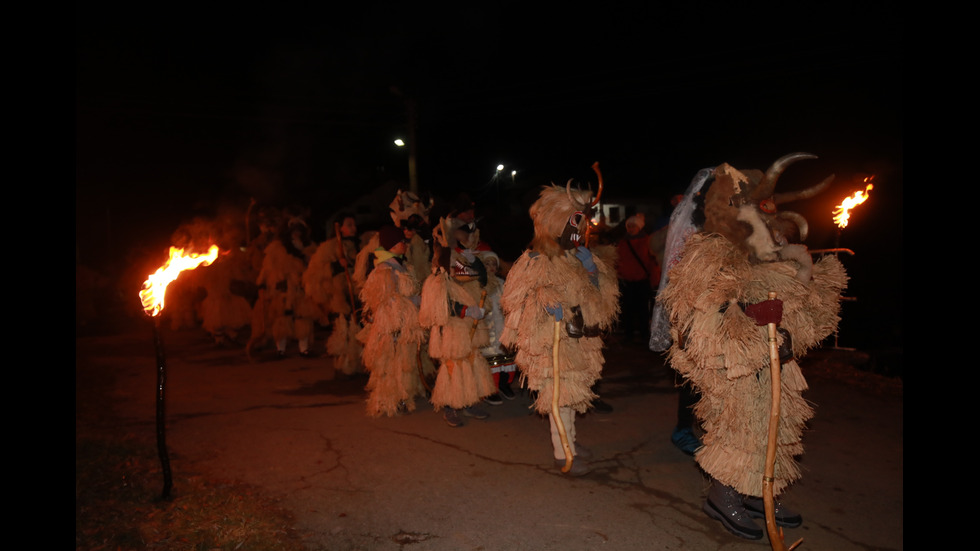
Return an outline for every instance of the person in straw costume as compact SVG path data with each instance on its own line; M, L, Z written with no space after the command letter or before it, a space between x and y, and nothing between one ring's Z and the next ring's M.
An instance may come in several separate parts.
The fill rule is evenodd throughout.
M459 235L461 223L452 219L442 219L434 237L438 244L435 267L423 286L419 320L422 326L429 330L428 354L440 364L430 399L436 411L443 411L446 423L455 428L463 424L459 414L482 419L489 416L477 404L485 397L494 393L496 389L489 365L480 350L489 344L489 334L486 324L482 322L486 311L483 304L487 279L486 269L478 257L456 247Z
M302 286L302 276L305 269L305 260L302 254L282 239L275 239L265 247L262 266L256 281L259 288L259 297L253 308L252 323L252 333L245 349L249 357L254 359L256 348L271 337L275 344L277 355L280 359L285 357L288 343L292 340L298 341L301 354L307 354L312 336L312 320L299 313L308 301Z
M350 275L358 250L356 219L352 214L341 214L333 236L320 244L311 259L303 276L304 289L316 307L317 321L321 326L330 326L331 330L326 342L326 351L337 373L349 376L362 371L361 355L362 344L355 338L361 327L354 309L356 305Z
M586 462L591 454L587 449L576 443L575 415L586 411L596 396L590 388L600 377L604 361L602 332L608 331L618 315L619 289L615 266L615 248L610 246L586 247L585 238L594 205L592 192L570 188L571 182L564 188L553 185L544 187L538 199L528 210L534 224L534 236L530 246L513 265L507 277L501 302L505 317L505 326L500 341L503 346L516 348L516 363L529 389L538 393L532 408L549 417L555 466L565 465L561 472L572 475L584 475L591 470ZM556 370L559 389L557 399L553 401Z
M752 518L764 518L764 485L772 392L768 323L779 325L780 407L771 492L777 495L802 475L795 458L802 453L802 430L814 412L802 395L808 386L796 360L837 329L840 296L848 277L836 256L827 255L814 262L802 242L806 236L806 221L794 213L776 213L776 205L811 196L824 188L832 180L793 194L773 194L777 178L792 162L814 156L800 153L781 157L765 174L757 170L740 171L727 164L699 173L700 182L693 182L681 213L702 210L703 227L691 226L690 236L668 245L666 282L657 299L669 321L670 343L668 358L672 367L691 382L701 396L693 410L705 429L703 444L695 453L696 462L712 478L703 511L733 533L747 539L760 539L764 533ZM792 528L802 523L802 516L775 500L775 524ZM655 316L651 344L660 337Z
M368 276L360 293L360 298L364 306L365 325L357 338L364 344L363 359L365 367L369 373L367 411L370 416L394 416L415 410L415 398L425 393L419 368L418 352L424 336L419 322L419 283L401 262L406 246L402 231L394 226L384 226L378 231L379 247L375 251L375 266Z

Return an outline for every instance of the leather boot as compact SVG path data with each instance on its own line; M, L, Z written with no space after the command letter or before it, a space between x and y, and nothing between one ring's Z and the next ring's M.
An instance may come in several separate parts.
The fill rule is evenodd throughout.
M763 531L751 517L743 504L743 498L734 488L727 486L712 478L708 496L702 508L709 517L720 521L727 530L736 535L746 539L755 540L763 538Z
M802 525L802 515L790 509L777 500L774 500L774 519L777 525L789 528L795 528ZM765 519L764 501L761 497L745 496L742 503L751 517Z

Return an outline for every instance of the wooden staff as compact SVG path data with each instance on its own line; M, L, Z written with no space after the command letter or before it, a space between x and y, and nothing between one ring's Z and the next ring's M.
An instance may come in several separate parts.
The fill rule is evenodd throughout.
M469 334L471 341L474 336L476 330L478 326L479 320L475 319L474 320ZM479 303L479 307L482 309L484 306L487 293L486 289L482 289L481 296Z
M601 197L603 189L603 180L598 161L593 163L592 168L598 177L598 188L597 193L590 205L590 208L595 206L599 201ZM587 224L583 244L588 248L591 235L592 225L591 217L588 217Z
M552 408L552 416L559 433L565 457L565 464L560 471L565 474L571 470L573 463L573 456L564 425L560 415L559 404L560 382L559 353L559 349L561 322L555 320L554 325L553 356L553 385Z
M341 258L345 261L342 263L349 291L349 295L351 306L351 311L352 321L353 321L356 310L354 293L352 281L348 267L341 234L340 229L340 224L335 221L335 233L338 245L339 258Z
M855 254L853 250L845 248L830 248L828 249L814 249L807 251L811 254L818 254L831 253L835 254L842 253L846 253L853 256Z
M776 551L785 551L783 532L777 525L775 519L775 503L773 492L775 460L778 442L778 431L780 412L781 388L781 366L777 336L777 324L771 322L767 324L770 353L771 393L771 403L768 433L765 469L763 481L763 498L767 530L771 546ZM776 300L776 292L769 291L769 300ZM795 549L802 541L802 539L792 545L789 549Z
M432 387L428 383L425 375L423 370L422 359L422 343L420 342L417 346L417 370L422 384L426 390L428 395L431 396L432 392Z

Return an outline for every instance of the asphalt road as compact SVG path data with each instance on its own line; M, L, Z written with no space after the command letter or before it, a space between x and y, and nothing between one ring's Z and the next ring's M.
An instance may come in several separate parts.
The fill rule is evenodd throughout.
M731 535L701 511L707 481L693 461L668 441L677 408L672 372L644 344L609 341L601 395L615 409L609 414L587 413L577 421L578 439L595 453L594 472L581 478L568 478L553 467L547 420L529 412L527 395L489 409L492 417L452 429L421 399L413 413L395 418L369 418L365 413L364 378L337 380L327 360L292 357L276 361L270 353L251 364L240 349L218 349L200 332L162 330L166 386L167 443L173 472L193 472L252 484L295 514L297 528L313 550L634 550L638 549L753 550L770 548L768 540L746 541ZM804 476L781 499L804 515L803 526L785 530L786 545L802 540L798 549L856 551L903 549L903 393L901 381L854 368L867 358L858 351L817 350L802 365L811 387L806 397L816 404L816 414L805 437ZM76 376L100 372L112 381L108 396L129 431L155 432L157 362L151 323L120 336L76 338Z

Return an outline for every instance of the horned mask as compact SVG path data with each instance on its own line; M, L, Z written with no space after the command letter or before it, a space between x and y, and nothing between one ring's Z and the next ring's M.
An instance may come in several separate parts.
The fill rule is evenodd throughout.
M758 170L738 170L726 163L717 167L712 175L714 179L706 193L704 207L705 217L704 230L722 235L756 262L770 262L791 257L795 259L799 256L799 250L788 245L805 241L808 231L808 224L801 214L788 211L778 211L778 205L809 198L824 190L832 181L835 176L830 176L815 186L791 193L775 193L776 184L780 176L791 164L804 159L816 159L814 155L806 153L793 153L780 158L764 173Z
M473 223L465 223L458 219L449 217L440 219L438 226L433 231L434 250L433 261L435 268L443 268L448 270L452 277L460 281L479 280L481 285L486 285L487 281L486 269L481 260L474 252L479 240L479 231Z
M396 196L389 205L389 211L394 224L399 227L403 227L403 222L412 218L428 225L429 213L434 203L434 200L425 201L415 192L398 190Z
M553 184L542 189L538 200L530 207L529 212L534 224L535 236L531 246L537 251L549 256L553 256L584 243L585 236L594 210L595 201L591 190L572 189L570 179L565 188L561 188Z

